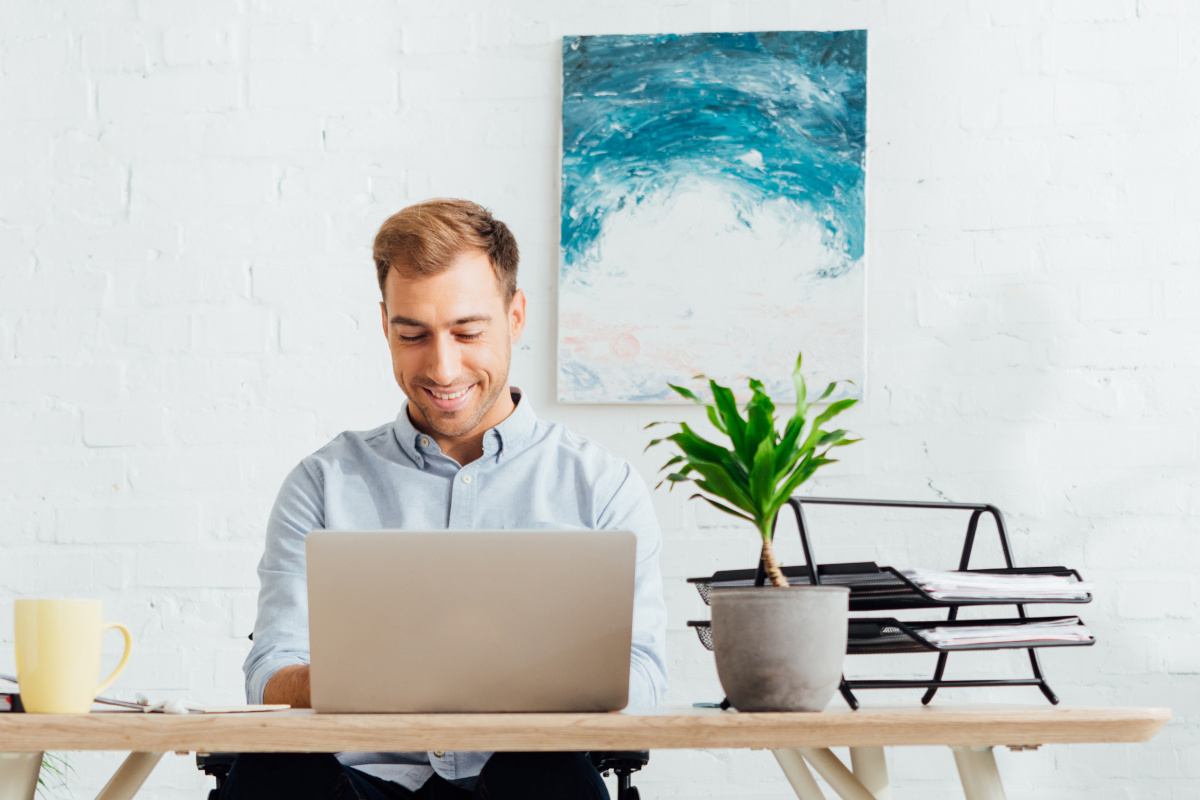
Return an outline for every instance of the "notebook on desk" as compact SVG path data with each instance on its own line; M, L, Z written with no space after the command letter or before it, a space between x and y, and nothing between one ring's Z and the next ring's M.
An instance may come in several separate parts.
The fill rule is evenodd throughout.
M636 537L628 531L396 531L350 532L316 531L307 536L311 700L317 712L438 712L613 711L627 705L631 647Z

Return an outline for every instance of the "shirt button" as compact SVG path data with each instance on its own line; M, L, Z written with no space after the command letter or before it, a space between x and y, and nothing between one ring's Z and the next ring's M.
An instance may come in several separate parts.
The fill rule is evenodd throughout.
M421 446L426 447L428 447L430 443L429 439L426 437L421 437L420 442Z
M472 483L472 479L471 475L465 475L462 480L464 484L470 484Z
M440 758L444 756L444 751L436 750L438 751L433 751L433 755L436 757Z

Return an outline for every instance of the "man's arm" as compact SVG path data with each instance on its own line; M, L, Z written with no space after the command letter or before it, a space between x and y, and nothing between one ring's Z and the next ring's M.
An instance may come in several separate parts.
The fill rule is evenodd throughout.
M264 703L271 704L288 704L296 708L311 708L309 680L309 665L294 665L284 667L274 673L269 679L263 694Z
M623 462L614 476L615 490L598 515L598 527L602 529L633 531L637 537L634 608L629 703L631 707L657 706L663 699L667 686L665 647L667 617L659 559L661 548L661 532L645 482L628 462Z
M295 705L308 705L307 668L309 657L305 540L309 532L324 527L323 484L318 476L302 462L285 479L268 521L264 553L258 568L261 585L254 634L254 644L244 666L248 703L285 702ZM287 699L266 701L268 684L282 669L305 666L303 691L284 676L272 688L272 698L277 688Z

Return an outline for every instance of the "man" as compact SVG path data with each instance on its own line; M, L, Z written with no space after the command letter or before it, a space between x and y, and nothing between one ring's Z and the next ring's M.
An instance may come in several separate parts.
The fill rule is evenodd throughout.
M665 612L658 561L660 534L644 482L626 461L558 425L538 419L526 398L508 383L512 344L521 338L526 319L526 297L516 286L518 248L507 227L474 202L442 199L413 205L385 221L374 242L383 329L390 349L395 378L408 400L394 421L368 432L346 432L300 463L286 478L269 519L265 551L259 567L261 587L254 645L245 665L248 701L309 706L308 638L304 539L314 529L621 529L634 531L638 538L629 704L657 705L665 688ZM231 771L223 799L251 798L434 798L449 800L520 798L608 798L594 767L581 754L504 754L436 752L242 756Z

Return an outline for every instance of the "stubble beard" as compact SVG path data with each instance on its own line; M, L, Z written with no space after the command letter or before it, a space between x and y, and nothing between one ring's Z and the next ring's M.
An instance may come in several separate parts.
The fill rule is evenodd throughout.
M493 384L489 394L476 406L478 410L468 418L461 418L457 416L467 411L453 412L449 415L428 405L424 387L418 384L415 389L420 401L410 398L431 430L438 435L453 438L465 436L475 430L486 416L508 385L508 377L511 358L505 363L503 372ZM474 383L473 390L478 391L479 383Z

